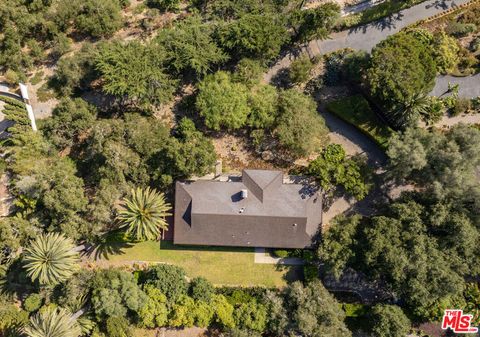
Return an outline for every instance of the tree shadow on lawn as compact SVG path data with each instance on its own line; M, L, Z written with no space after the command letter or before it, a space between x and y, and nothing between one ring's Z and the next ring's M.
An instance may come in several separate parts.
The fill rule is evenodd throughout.
M124 250L133 246L134 242L130 241L125 237L123 232L112 232L102 237L100 241L89 245L85 249L82 255L95 260L104 259L108 260L110 255L120 255L125 254Z
M284 274L282 278L286 281L287 284L297 281L304 280L303 267L304 266L290 265L283 265L277 264L276 267L276 271L284 272Z

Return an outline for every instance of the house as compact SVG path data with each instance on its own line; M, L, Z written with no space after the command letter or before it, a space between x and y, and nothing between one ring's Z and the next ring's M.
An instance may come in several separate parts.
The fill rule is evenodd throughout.
M286 248L308 248L311 244L312 238L317 232L322 220L322 195L309 185L291 183L284 183L282 171L258 170L243 170L241 179L237 181L210 181L176 182L174 222L174 244L225 246Z

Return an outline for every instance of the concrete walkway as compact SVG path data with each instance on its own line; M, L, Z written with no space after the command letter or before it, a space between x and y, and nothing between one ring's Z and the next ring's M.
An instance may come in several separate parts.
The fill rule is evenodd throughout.
M266 249L264 248L255 248L254 261L254 263L261 264L267 264L290 265L304 265L304 263L303 259L299 258L276 258L266 254Z
M264 81L269 82L279 72L283 69L288 68L293 60L302 54L307 54L311 57L326 54L340 49L349 48L357 50L363 50L369 52L374 46L387 37L414 23L443 12L449 9L468 3L471 0L429 0L404 10L372 23L337 33L332 34L330 38L326 40L316 40L310 41L307 46L298 50L291 51L280 60L273 66L269 70L264 76Z

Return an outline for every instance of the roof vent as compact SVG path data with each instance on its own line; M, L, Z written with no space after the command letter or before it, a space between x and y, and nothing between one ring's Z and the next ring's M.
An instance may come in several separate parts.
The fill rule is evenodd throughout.
M245 207L242 207L239 211L240 214L244 212L245 211Z
M248 196L248 190L246 189L242 189L241 191L241 195L242 199L246 199Z

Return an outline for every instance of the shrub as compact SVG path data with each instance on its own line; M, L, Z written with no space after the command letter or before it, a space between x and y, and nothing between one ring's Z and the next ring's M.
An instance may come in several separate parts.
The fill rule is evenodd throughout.
M244 83L247 87L251 87L259 83L263 73L264 69L259 61L247 58L245 58L239 61L233 74L233 79L238 82Z
M34 312L38 310L41 307L42 303L42 298L40 294L34 293L28 296L25 300L23 304L25 310L29 312Z
M305 264L303 268L304 278L306 282L310 282L318 279L318 269L315 265L311 264Z
M7 83L15 85L19 83L21 80L21 75L17 72L14 71L10 69L8 69L5 74L5 78L7 82Z
M226 297L229 303L235 306L243 303L247 303L253 300L255 298L254 297L250 295L247 291L239 289L235 289L230 295Z
M345 311L346 317L357 317L364 316L367 312L368 307L362 304L354 303L344 303L341 308Z
M242 329L246 329L253 330L261 332L265 330L267 319L267 311L264 305L258 304L256 300L252 300L251 302L245 303L240 304L235 310L234 315L235 322L238 327Z
M433 46L433 52L438 72L443 73L447 73L452 71L457 65L459 61L458 53L460 49L457 44L456 40L442 32L434 37Z
M14 330L19 327L22 326L28 322L28 314L26 311L20 310L13 304L7 304L0 301L0 336L1 334L10 330Z
M313 68L313 64L308 56L302 56L292 62L289 72L289 76L290 80L294 83L302 83L307 81L309 77L310 72Z
M199 111L201 116L205 118L205 124L207 127L217 131L224 128L231 129L238 129L245 125L248 116L250 112L250 108L248 104L248 94L247 87L240 83L236 83L232 82L230 74L222 71L211 75L207 75L203 81L199 83L199 93L196 100L196 106Z
M178 10L178 7L180 3L180 0L147 0L146 5L152 8L157 8L162 11L174 11Z
M287 250L274 250L273 253L276 257L280 258L284 258L288 257L289 253Z
M202 277L196 277L191 281L190 286L190 291L191 295L194 300L199 300L207 302L209 302L211 298L215 291L214 286L209 281Z
M464 113L468 113L472 107L472 103L470 99L462 98L458 98L456 101L452 111L452 115L455 116L457 116Z
M170 265L161 264L150 268L147 273L146 278L146 283L155 285L162 293L166 295L169 300L174 300L178 299L182 295L186 295L188 288L188 284L186 278L185 271L181 268L176 266Z
M288 151L292 157L299 157L311 154L313 152L322 148L328 141L327 135L328 131L324 120L317 112L316 102L312 98L292 89L284 91L280 94L279 105L279 116L277 119L277 126L274 133L278 139L281 146Z
M122 317L109 317L106 322L106 329L109 337L124 337L131 336L131 333L128 320L126 318Z
M469 23L450 22L446 28L446 33L453 36L458 37L462 37L474 32L477 30L477 26L475 24Z

